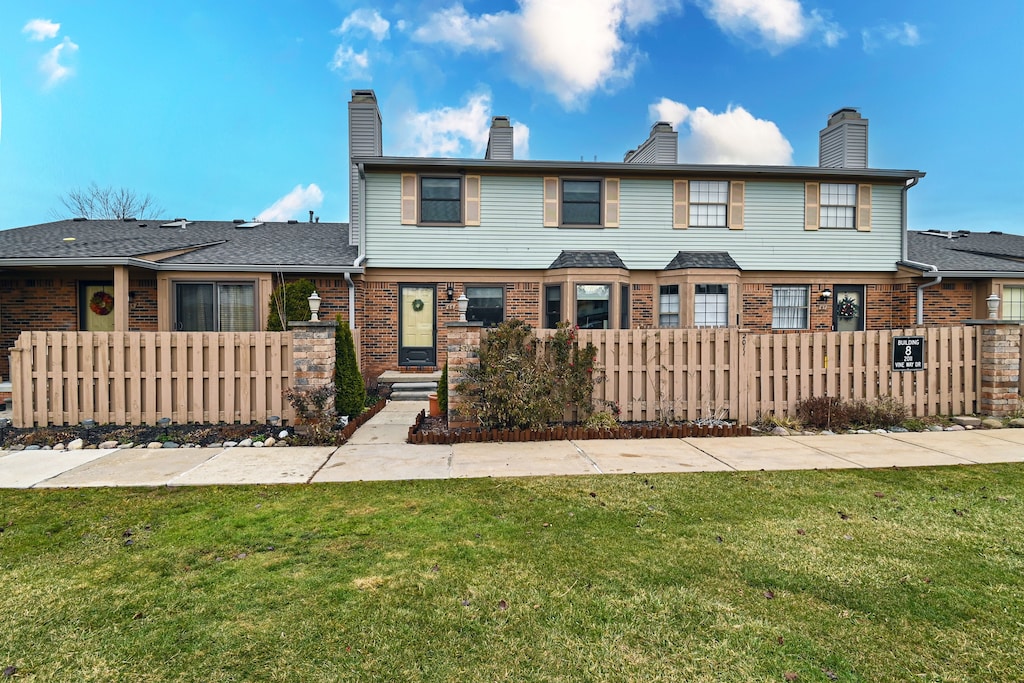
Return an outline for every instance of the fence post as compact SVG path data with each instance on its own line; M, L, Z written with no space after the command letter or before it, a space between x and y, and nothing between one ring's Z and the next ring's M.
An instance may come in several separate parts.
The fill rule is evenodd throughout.
M293 332L293 388L304 391L311 390L332 383L335 366L335 332L336 322L332 321L303 321L289 322L288 326Z
M479 349L481 341L482 322L450 322L446 324L447 332L448 392L448 428L473 427L478 426L478 422L470 416L461 393L457 391L457 385L464 381L464 373L467 368L479 366Z
M1004 417L1016 410L1021 390L1021 324L1015 321L993 320L969 320L966 324L979 326L978 345L978 374L979 378L978 413L994 417Z

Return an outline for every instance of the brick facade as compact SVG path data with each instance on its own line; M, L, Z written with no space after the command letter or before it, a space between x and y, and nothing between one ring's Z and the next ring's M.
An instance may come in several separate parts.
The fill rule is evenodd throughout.
M634 284L631 286L630 317L632 328L647 329L656 327L655 310L654 286L647 284Z
M1008 323L1000 321L987 321L978 323L981 337L978 363L981 376L981 384L978 400L978 409L980 413L996 417L1004 417L1016 410L1021 389L1021 326L1018 322Z
M10 376L9 356L7 349L12 347L23 330L42 330L71 331L79 329L78 293L77 280L57 278L12 278L0 280L0 377L7 381Z

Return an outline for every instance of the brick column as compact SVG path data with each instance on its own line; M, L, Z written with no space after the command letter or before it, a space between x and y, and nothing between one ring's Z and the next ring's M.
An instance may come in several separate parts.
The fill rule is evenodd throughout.
M1021 387L1021 326L1019 322L998 320L970 320L967 324L976 325L979 329L978 371L980 375L980 390L978 400L978 411L982 414L994 417L1005 417L1017 408Z
M293 334L293 376L292 387L299 390L311 390L333 382L335 363L335 335L336 323L332 321L302 321L287 323Z
M455 387L464 380L463 374L467 367L475 367L479 365L479 351L483 322L451 322L446 324L447 336L448 386L448 428L473 427L478 426L478 422L467 413L464 399Z

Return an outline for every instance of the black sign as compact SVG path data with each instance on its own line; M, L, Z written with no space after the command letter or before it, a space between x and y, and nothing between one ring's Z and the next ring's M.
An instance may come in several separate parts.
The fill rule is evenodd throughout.
M924 369L924 337L918 336L894 336L892 350L892 371L916 371Z

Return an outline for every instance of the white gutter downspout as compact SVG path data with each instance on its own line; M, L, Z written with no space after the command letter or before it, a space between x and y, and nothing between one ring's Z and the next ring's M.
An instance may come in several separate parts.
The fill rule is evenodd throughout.
M352 266L360 267L366 259L365 248L365 217L364 213L365 207L365 176L363 164L358 164L359 184L359 254ZM355 286L350 274L347 270L344 276L348 289L349 329L355 331Z
M936 275L933 281L922 284L917 287L916 314L916 324L919 326L923 325L924 299L924 289L941 283L944 278L940 275ZM926 264L916 264L914 265L926 266L929 272L938 272L937 266Z
M905 184L901 194L901 208L902 260L906 263L923 267L926 271L937 272L938 268L933 265L914 262L908 259L907 200L907 192L919 182L919 178L911 178L909 182ZM942 276L936 276L936 279L918 286L916 294L916 324L919 326L923 325L924 301L924 289L942 283Z
M908 208L907 195L908 191L919 182L919 178L912 178L909 183L906 183L901 193L901 232L902 238L901 253L901 257L904 261L908 260L908 240L907 209Z

